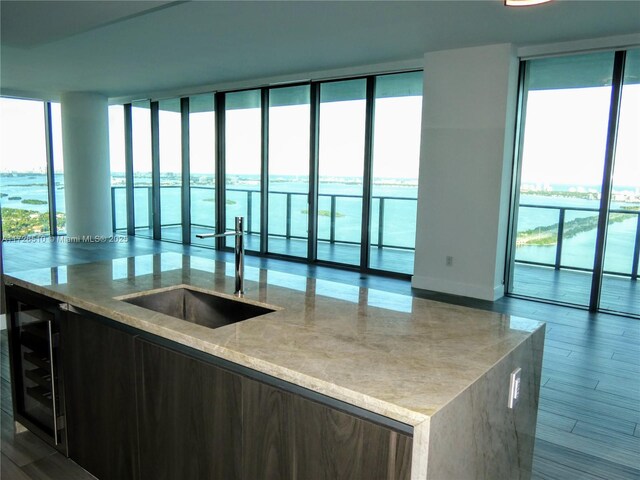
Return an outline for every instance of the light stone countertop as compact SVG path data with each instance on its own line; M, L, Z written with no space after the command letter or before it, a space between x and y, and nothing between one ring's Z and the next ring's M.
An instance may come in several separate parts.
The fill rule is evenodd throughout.
M245 280L247 292L243 301L277 307L275 312L215 329L211 329L146 310L115 298L155 289L186 285L232 297L234 286L233 265L203 258L171 253L162 253L93 263L25 271L5 275L5 280L81 308L374 412L413 426L419 425L466 389L544 324L527 319L462 307L391 293L246 266Z

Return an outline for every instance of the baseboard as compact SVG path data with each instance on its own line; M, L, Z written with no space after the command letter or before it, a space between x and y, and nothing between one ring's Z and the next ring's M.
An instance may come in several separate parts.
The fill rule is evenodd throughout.
M483 300L494 301L504 296L504 285L497 285L492 287L465 283L433 278L431 277L414 275L412 278L412 287L419 289L428 290L437 292L479 299Z

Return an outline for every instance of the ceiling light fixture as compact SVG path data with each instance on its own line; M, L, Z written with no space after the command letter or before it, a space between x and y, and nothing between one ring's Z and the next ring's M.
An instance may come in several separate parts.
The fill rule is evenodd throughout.
M504 0L504 4L505 6L516 7L529 6L541 4L550 2L552 0Z

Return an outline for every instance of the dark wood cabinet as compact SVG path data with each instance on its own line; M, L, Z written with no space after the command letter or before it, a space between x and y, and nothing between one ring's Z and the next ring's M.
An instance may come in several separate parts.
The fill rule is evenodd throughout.
M242 387L243 423L243 467L244 479L288 480L294 478L294 461L295 455L291 433L292 418L290 408L292 403L293 395L280 389L265 384L255 380L243 377Z
M138 478L135 379L134 374L134 335L106 325L92 316L68 312L61 320L61 332L67 415L67 427L70 458L101 480L122 480Z
M242 417L241 377L223 369L165 347L140 339L136 339L140 465L141 479L217 479L232 480L241 478L241 452Z
M243 378L243 461L245 480L254 479L357 480L404 480L410 477L411 450L412 440L407 435L312 400L248 378Z
M408 479L410 470L410 450L411 440L408 436L366 420L299 396L293 396L291 403L291 414L294 419L294 430L292 434L296 456L296 477L311 480L338 480L342 479L393 480Z
M276 480L301 479L309 480L374 479L404 480L409 478L411 457L411 438L394 430L252 378L238 374L170 348L137 337L136 344L140 470L142 479L209 478L213 479Z

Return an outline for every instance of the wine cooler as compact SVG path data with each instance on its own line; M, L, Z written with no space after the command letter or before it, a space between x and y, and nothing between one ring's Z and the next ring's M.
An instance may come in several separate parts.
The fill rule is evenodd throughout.
M8 286L6 290L7 295L9 342L13 391L14 419L66 455L67 448L62 380L59 349L59 318L62 313L57 302L39 296L17 286Z

